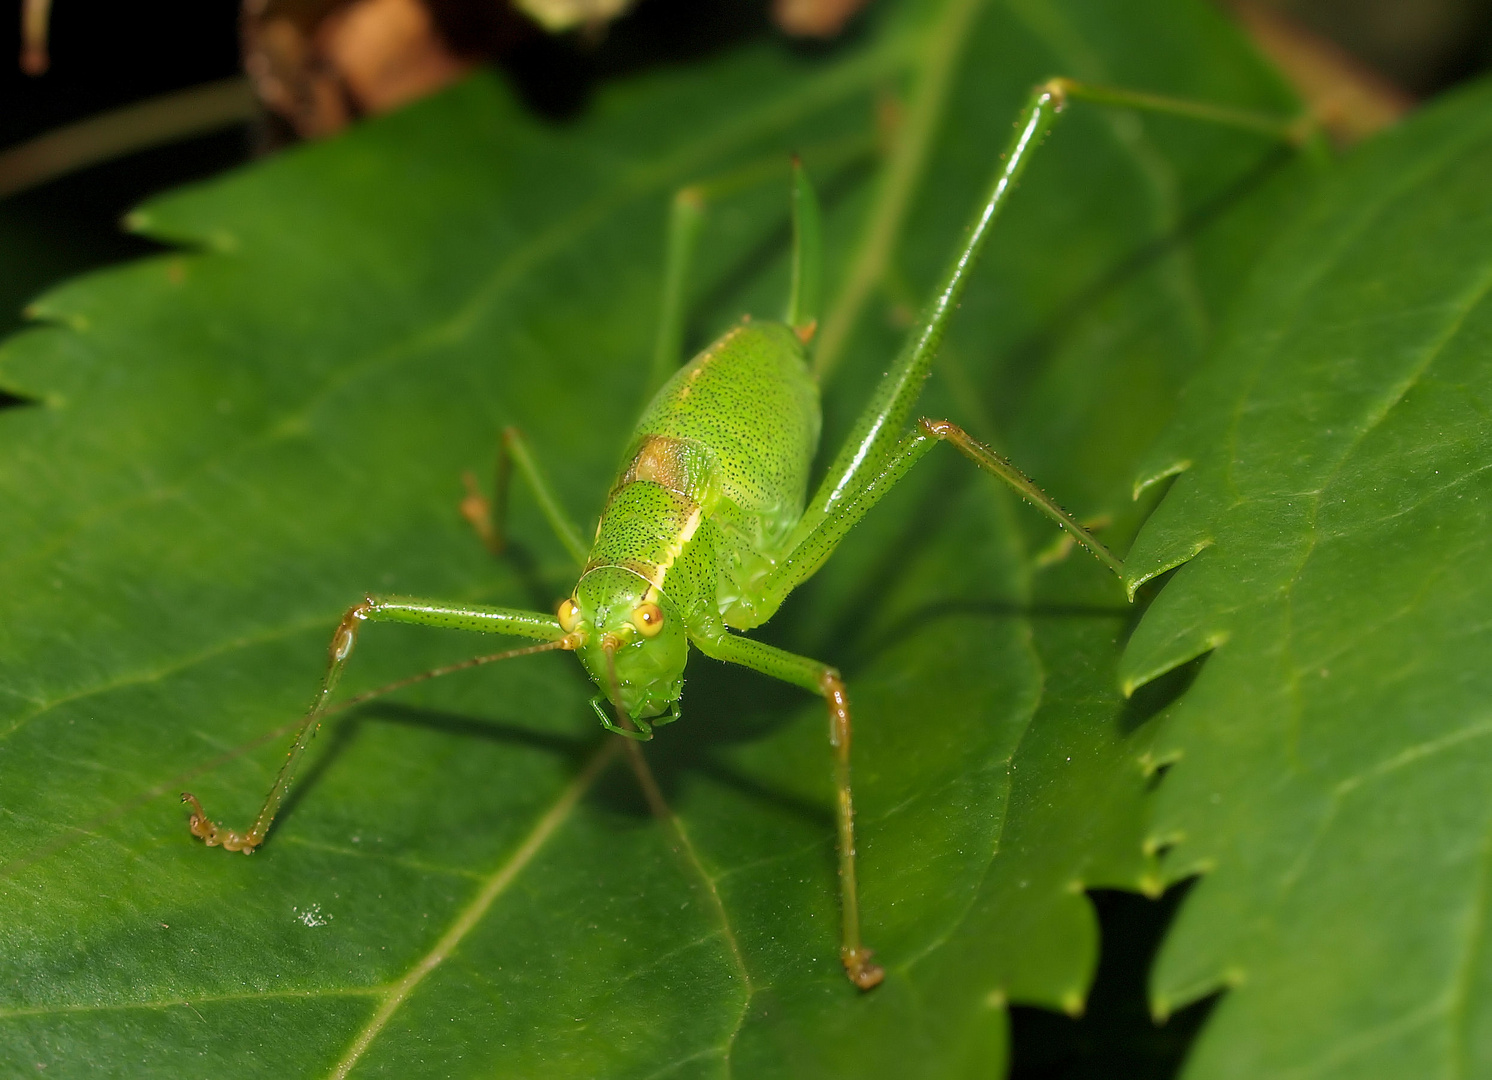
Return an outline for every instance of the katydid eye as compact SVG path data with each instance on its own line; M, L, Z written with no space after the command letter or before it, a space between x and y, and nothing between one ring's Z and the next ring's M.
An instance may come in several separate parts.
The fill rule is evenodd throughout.
M558 605L557 618L562 629L567 633L574 632L581 619L581 613L578 605L573 598L567 598Z
M632 622L643 636L650 638L656 636L664 626L664 614L657 604L650 602L645 602L637 607L632 614Z

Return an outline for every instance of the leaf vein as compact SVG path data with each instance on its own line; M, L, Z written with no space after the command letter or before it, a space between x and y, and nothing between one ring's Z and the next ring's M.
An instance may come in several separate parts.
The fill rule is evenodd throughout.
M1287 317L1278 320L1281 330L1257 344L1258 356L1276 352L1280 340L1294 333L1306 314L1308 301L1314 296L1316 285L1339 264L1347 249L1389 214L1406 192L1420 190L1431 183L1431 177L1452 167L1462 152L1482 138L1481 130L1470 130L1450 142L1441 154L1428 155L1413 168L1403 170L1394 184L1386 185L1378 198L1360 200L1354 220L1338 232L1335 243L1318 249L1315 267L1301 275ZM1254 388L1264 373L1262 363L1256 363L1245 384L1241 387L1231 414L1226 442L1227 454L1223 476L1224 485L1238 500L1242 499L1233 466L1249 457L1239 453L1239 430Z
M1478 859L1476 886L1469 910L1470 920L1462 957L1451 986L1447 1019L1454 1029L1452 1035L1453 1073L1460 1077L1472 1076L1469 1054L1470 1031L1467 1005L1477 968L1473 960L1484 951L1486 936L1486 912L1489 894L1492 889L1492 819L1484 829Z
M156 682L232 652L288 637L332 622L336 616L319 616L286 624L272 629L238 637L149 670L129 673L39 702L34 702L35 709L16 718L0 735L1 743L35 719L57 708L114 691Z
M86 1003L69 1003L41 1006L25 1006L0 1010L0 1020L71 1013L163 1009L192 1005L205 1005L262 1000L306 998L373 996L381 992L381 987L333 987L314 989L274 990L177 998L153 1001L133 1001Z
M478 924L496 900L527 866L565 821L583 796L611 763L617 752L616 739L603 742L584 767L564 789L512 855L487 877L484 885L431 949L415 963L403 977L383 992L383 1000L368 1023L359 1031L330 1074L331 1080L343 1080L382 1032L394 1015L424 979L449 956Z

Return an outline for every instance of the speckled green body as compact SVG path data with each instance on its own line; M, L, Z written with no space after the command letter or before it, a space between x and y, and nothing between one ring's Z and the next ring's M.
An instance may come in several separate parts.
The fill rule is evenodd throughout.
M757 626L774 613L756 608L752 589L773 563L803 512L810 467L818 442L821 419L818 390L797 335L780 323L745 322L730 331L682 368L659 390L632 433L622 470L609 497L586 570L608 564L636 570L691 616L702 606L736 630Z
M768 620L777 605L762 602L759 585L775 564L803 512L810 468L818 442L821 420L818 390L798 336L784 324L744 321L695 357L660 388L634 430L575 595L591 626L618 624L640 603L651 601L664 606L668 625L697 640L718 637L726 628L747 629ZM654 686L654 691L627 703L640 716L657 715L678 699L676 680L655 681L628 669L621 680L626 687ZM657 649L624 648L616 657L619 671L643 660L642 653L673 653ZM602 659L582 651L582 660L599 670Z

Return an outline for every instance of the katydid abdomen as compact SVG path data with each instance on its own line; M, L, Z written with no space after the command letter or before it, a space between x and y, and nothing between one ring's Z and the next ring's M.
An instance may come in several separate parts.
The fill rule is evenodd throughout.
M821 422L819 396L800 337L785 324L743 321L683 366L660 388L635 428L621 473L610 494L585 573L607 566L624 568L646 579L655 590L668 596L693 632L720 622L740 630L764 623L776 609L759 603L759 586L803 512L811 463L817 446ZM638 485L655 485L665 492L633 490Z

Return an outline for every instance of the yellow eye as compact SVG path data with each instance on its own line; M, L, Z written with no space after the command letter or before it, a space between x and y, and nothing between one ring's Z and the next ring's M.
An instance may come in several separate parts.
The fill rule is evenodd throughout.
M567 598L558 605L557 618L562 629L567 633L573 632L579 624L581 617L581 613L578 605L573 598Z
M637 607L632 614L632 622L643 636L650 638L655 636L662 630L664 623L664 615L659 606L651 602L645 602Z

